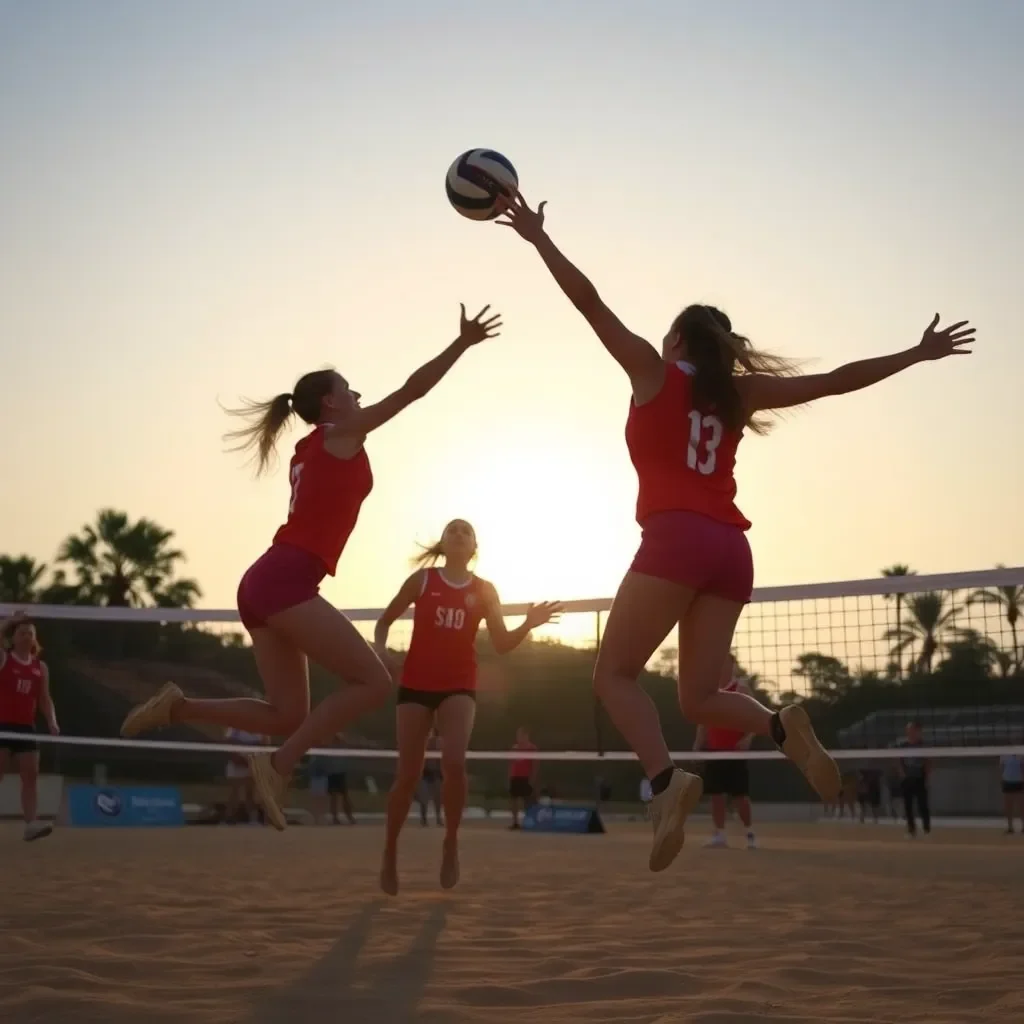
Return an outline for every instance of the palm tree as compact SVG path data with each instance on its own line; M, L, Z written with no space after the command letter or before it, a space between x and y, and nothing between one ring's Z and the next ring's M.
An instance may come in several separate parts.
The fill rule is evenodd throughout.
M68 537L59 550L57 560L70 566L75 572L80 593L92 603L123 607L144 605L148 602L166 607L191 607L201 591L195 580L174 578L177 565L185 559L183 552L170 546L174 533L145 518L132 523L126 513L106 508L98 513L95 525L85 525L79 534Z
M47 568L28 555L13 556L0 555L0 601L19 604L37 601L40 581Z
M1014 585L1006 585L992 588L981 588L972 592L967 599L967 605L978 604L996 605L1003 611L1010 628L1011 638L1011 663L1014 668L1020 668L1022 656L1019 652L1017 629L1017 624L1024 609L1024 586ZM997 570L1006 567L1002 565L996 565Z
M916 575L916 571L912 570L909 566L901 563L897 563L881 569L881 576L888 578ZM902 607L903 593L885 594L885 600L895 599L897 629L902 619ZM902 678L902 658L896 662L898 678Z
M947 594L936 591L927 591L909 595L906 602L907 618L892 629L886 631L882 639L894 641L890 656L899 657L905 651L911 650L915 644L920 643L920 651L913 663L919 671L930 674L934 657L942 642L942 634L953 627L953 620L960 609L950 603L947 607Z

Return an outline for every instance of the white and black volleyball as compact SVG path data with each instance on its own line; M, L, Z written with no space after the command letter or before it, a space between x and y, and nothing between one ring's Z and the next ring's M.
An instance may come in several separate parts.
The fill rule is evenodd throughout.
M489 220L497 216L496 199L501 194L509 195L518 188L518 178L515 168L507 158L494 150L478 148L463 153L452 164L447 173L446 190L449 201L458 213L472 220Z

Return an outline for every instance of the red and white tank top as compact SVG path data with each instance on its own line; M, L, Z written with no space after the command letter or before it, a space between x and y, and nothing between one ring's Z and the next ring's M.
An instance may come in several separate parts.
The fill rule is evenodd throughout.
M649 516L662 511L690 511L700 513L720 522L748 529L750 524L735 505L736 487L734 472L736 451L742 433L727 429L713 411L694 409L692 391L693 367L686 362L667 365L663 386L655 398L641 406L631 403L626 429L627 446L639 480L637 521L642 525Z
M43 682L43 671L42 664L38 658L32 657L27 662L20 659L11 651L7 651L3 664L0 668L0 725L12 725L31 726L35 724L38 704Z
M362 504L372 490L373 480L369 459L363 448L349 460L335 457L325 447L326 425L319 425L297 444L290 466L291 497L287 521L275 534L274 544L288 544L308 552L321 560L330 575L334 575L339 558L356 524Z
M411 643L403 665L402 684L411 689L436 692L463 689L474 690L477 683L477 670L475 642L480 623L485 613L486 582L473 575L463 584L450 583L439 568L429 568L424 571L423 587L420 596L416 599Z
M705 730L705 749L716 751L724 751L735 750L738 744L746 734L742 731L712 726L708 726ZM736 692L741 688L738 680L732 679L725 686L719 687L722 692Z

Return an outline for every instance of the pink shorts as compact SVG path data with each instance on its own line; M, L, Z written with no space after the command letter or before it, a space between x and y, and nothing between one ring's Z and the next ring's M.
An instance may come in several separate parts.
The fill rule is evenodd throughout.
M327 573L326 567L320 559L306 551L286 544L273 544L244 574L237 590L237 605L243 625L249 630L266 627L268 618L285 610L310 600L319 594L319 585Z
M709 593L744 604L750 602L753 586L753 560L745 532L737 526L723 523L696 512L684 511L667 511L653 514L644 522L641 543L631 566L631 571L671 581L703 593Z

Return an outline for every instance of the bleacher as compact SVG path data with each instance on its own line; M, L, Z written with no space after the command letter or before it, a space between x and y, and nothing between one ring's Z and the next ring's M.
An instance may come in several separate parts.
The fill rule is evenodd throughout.
M900 746L908 722L915 721L921 725L924 745L957 747L968 746L1010 745L1024 742L1024 703L981 707L970 707L887 709L873 712L858 722L838 731L839 745L850 750Z

